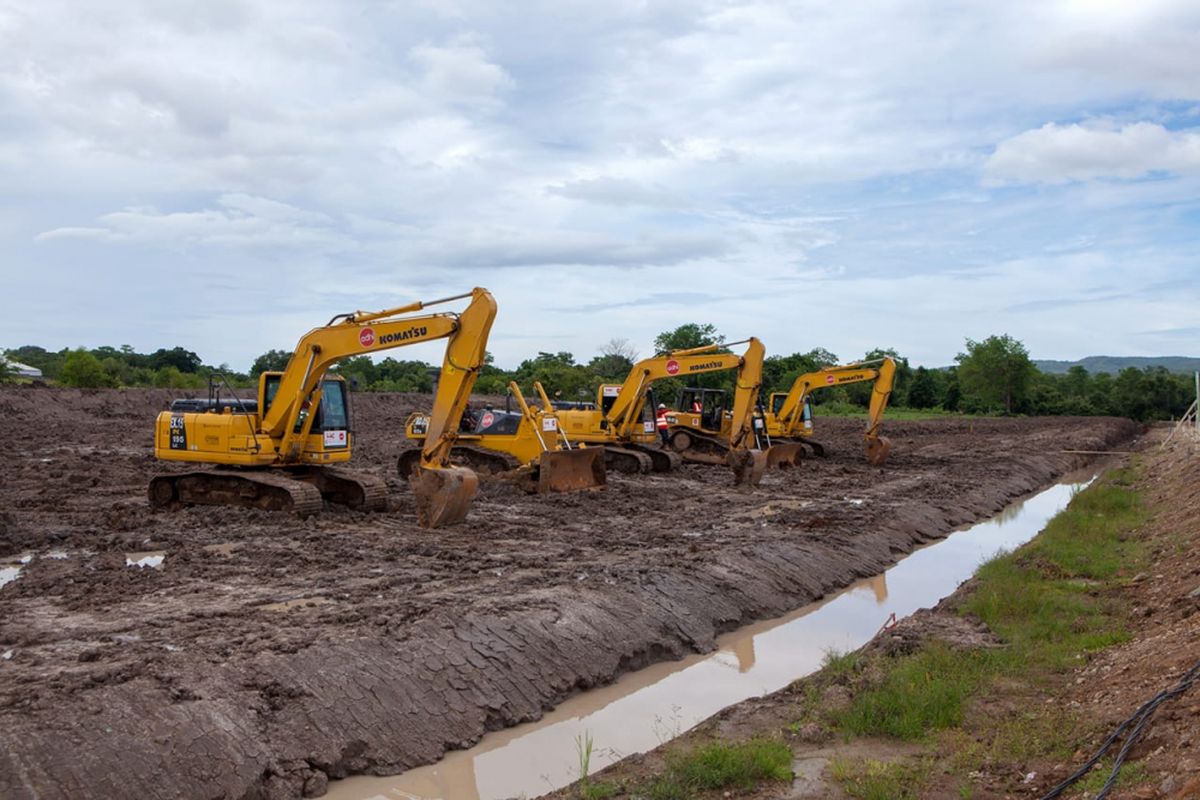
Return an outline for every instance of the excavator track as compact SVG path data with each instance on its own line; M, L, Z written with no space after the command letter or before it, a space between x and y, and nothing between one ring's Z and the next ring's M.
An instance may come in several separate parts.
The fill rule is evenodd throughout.
M671 447L686 461L716 465L726 465L726 455L729 451L728 446L716 438L693 430L676 430L671 434L669 442Z
M643 452L630 448L606 444L604 447L606 467L627 474L645 474L653 471L653 462L650 456Z
M296 479L283 472L269 471L204 470L200 471L158 476L151 480L148 490L150 505L157 509L176 509L190 505L220 505L290 512L302 517L310 516L323 509L321 492L311 483Z
M345 506L352 509L371 512L387 510L388 501L388 489L385 480L371 474L339 467L314 467L293 472L293 476L299 480L310 483L315 486L326 501Z
M663 448L650 447L638 444L629 444L627 448L636 450L650 458L652 471L657 473L668 472L678 468L682 464L683 458L679 453Z
M451 449L450 462L455 465L468 467L480 475L497 475L510 472L521 467L520 461L514 457L505 453L461 445L456 445ZM412 475L413 470L420 462L422 450L418 447L413 447L402 452L398 459L397 465L399 474L406 478Z
M802 444L809 449L812 450L813 455L817 457L826 457L826 452L825 447L820 443L807 438L802 438L804 439L792 440Z

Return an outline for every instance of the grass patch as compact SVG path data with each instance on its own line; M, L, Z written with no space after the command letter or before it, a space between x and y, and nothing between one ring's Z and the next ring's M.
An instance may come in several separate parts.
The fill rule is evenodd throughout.
M745 742L733 743L715 742L702 745L690 750L673 752L667 755L667 771L634 794L653 800L683 800L694 797L697 791L728 788L750 789L765 781L788 780L792 778L792 751L784 742L762 739L754 739Z
M840 653L833 649L825 650L822 662L821 672L833 683L844 682L852 677L860 668L862 661L861 653L855 652Z
M926 409L918 409L893 406L889 406L886 411L885 418L885 426L887 420L914 420L937 419L949 417L973 417L977 415L945 410L940 408ZM818 419L823 416L836 417L868 417L868 408L850 403L833 401L814 405L813 412L814 417Z
M1138 470L1130 468L1112 471L1075 496L1066 510L1054 517L1036 539L1013 553L1003 554L984 564L976 574L976 587L963 600L958 612L979 617L1006 643L1004 649L956 650L934 642L911 654L895 658L828 653L820 682L849 684L853 696L848 709L824 713L810 698L805 698L806 713L821 715L843 736L883 736L910 741L925 741L945 755L937 763L938 770L960 780L961 796L971 796L967 773L996 764L1019 764L1041 759L1067 760L1078 742L1089 738L1091 724L1063 708L1044 702L1038 686L1052 683L1053 676L1078 665L1085 654L1125 641L1130 636L1125 605L1110 591L1146 565L1144 546L1129 534L1150 519L1137 486ZM933 759L885 764L870 761L835 764L835 777L854 798L917 797L933 774ZM1133 763L1122 772L1121 785L1137 784L1142 769ZM1102 785L1108 773L1096 770L1084 788L1093 792Z
M1132 480L1128 470L1120 470L1074 497L1069 507L1051 520L1039 537L1014 553L1000 556L983 565L977 573L978 587L965 602L964 610L979 617L1012 647L1020 668L1041 667L1056 670L1073 666L1079 653L1101 649L1129 639L1120 605L1101 595L1099 588L1139 569L1145 559L1141 543L1127 537L1127 532L1143 525L1148 517L1138 492L1128 487Z
M830 765L830 774L850 797L860 800L907 800L920 798L931 777L933 768L932 762L927 759L915 762L904 761L882 762L870 759L833 759Z
M881 684L859 692L848 710L832 715L834 723L848 736L882 735L905 740L919 740L930 732L962 724L964 703L997 668L997 661L1006 656L992 651L957 652L936 643L917 653L897 660L886 673Z
M1089 796L1097 794L1107 781L1111 773L1113 764L1112 759L1105 758L1099 763L1071 789L1077 793L1082 792ZM1127 762L1123 764L1113 788L1127 788L1141 784L1150 780L1150 775L1142 762Z

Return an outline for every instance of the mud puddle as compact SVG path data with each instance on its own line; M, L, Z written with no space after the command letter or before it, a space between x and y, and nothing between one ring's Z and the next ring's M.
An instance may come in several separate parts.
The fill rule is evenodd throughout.
M150 551L129 552L125 554L126 558L125 565L131 567L148 568L159 568L163 565L167 552L162 550Z
M440 762L391 777L357 777L330 783L328 797L334 800L489 800L540 795L578 780L577 741L589 735L594 745L589 768L594 772L626 756L651 749L675 737L729 705L777 690L819 668L826 652L854 650L873 637L894 613L897 619L934 604L971 576L980 564L1002 549L1013 549L1034 537L1092 477L1092 472L1066 476L1060 483L1007 507L997 516L916 551L883 573L782 617L750 625L719 638L717 651L657 665L624 676L614 683L573 697L538 721L486 735L474 748L448 753Z

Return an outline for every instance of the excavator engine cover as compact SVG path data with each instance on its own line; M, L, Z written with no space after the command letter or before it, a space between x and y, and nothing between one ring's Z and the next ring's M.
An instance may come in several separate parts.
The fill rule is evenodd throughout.
M459 523L466 518L471 502L477 491L479 482L477 475L472 470L462 467L429 468L416 465L408 479L415 495L419 525L428 528L436 528Z
M882 466L886 461L891 450L891 442L886 436L880 436L876 438L868 441L866 445L866 451L868 462L874 466Z
M748 450L734 450L729 452L726 457L726 463L733 469L735 478L735 485L758 486L767 467L767 455L763 451L755 449Z
M569 450L543 452L540 456L536 489L537 493L570 492L602 487L606 484L605 449L601 447L588 447Z

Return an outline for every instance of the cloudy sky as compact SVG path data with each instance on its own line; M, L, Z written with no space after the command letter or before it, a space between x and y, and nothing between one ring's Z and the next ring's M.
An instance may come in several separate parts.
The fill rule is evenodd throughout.
M1200 3L1088 0L1017 2L527 2L247 0L0 1L0 345L184 347L242 369L267 348L290 348L303 331L339 312L379 308L486 286L501 306L489 348L504 367L540 350L569 350L585 361L612 337L625 337L646 355L656 334L686 322L712 322L731 339L757 334L777 354L825 347L845 359L888 345L922 365L949 364L966 339L1011 333L1039 358L1200 353ZM440 349L426 344L393 355L438 360Z

